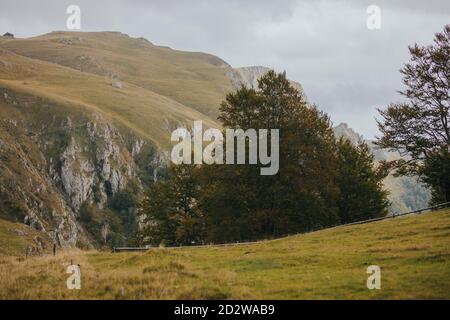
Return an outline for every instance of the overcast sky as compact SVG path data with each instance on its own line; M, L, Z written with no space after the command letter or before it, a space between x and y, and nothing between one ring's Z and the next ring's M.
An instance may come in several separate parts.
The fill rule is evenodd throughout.
M194 0L190 1L150 0L123 1L118 0L74 1L48 0L33 1L13 0L0 0L0 33L8 31L19 37L28 37L66 28L66 7L72 3L81 7L81 31L120 31L136 37L145 37L154 43L182 50L207 52L217 55L235 67L257 65L267 66L279 71L286 70L288 77L302 84L309 99L330 114L334 123L345 122L367 138L372 138L377 132L375 120L376 108L402 99L395 91L401 89L401 78L398 70L409 59L407 46L416 42L420 44L431 44L434 33L442 30L444 24L450 23L450 0L417 0L411 1L385 0L322 0L277 1L273 0ZM367 16L366 10L369 5L378 5L381 10L381 30L369 30L366 25Z

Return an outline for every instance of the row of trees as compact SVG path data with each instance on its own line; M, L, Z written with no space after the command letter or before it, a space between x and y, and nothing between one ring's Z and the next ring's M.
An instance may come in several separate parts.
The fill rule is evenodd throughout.
M291 86L284 74L269 73L260 79L258 91L244 87L228 96L221 106L220 120L225 128L280 129L280 170L275 176L261 176L258 165L183 165L170 168L168 180L157 182L149 188L141 207L141 217L144 226L138 236L139 241L154 244L179 245L250 240L275 237L384 215L388 204L386 192L382 188L382 180L390 170L397 175L415 175L433 190L433 203L450 201L450 130L449 126L450 24L440 33L436 34L434 45L423 47L417 45L410 47L411 59L401 71L406 89L400 92L406 99L400 103L392 104L385 110L379 110L382 117L378 122L381 134L376 143L380 147L400 152L402 159L375 166L373 157L366 144L353 145L345 139L335 140L328 116L306 102L301 93Z
M168 180L157 182L149 188L141 208L142 219L144 227L140 232L141 240L152 244L181 245L251 240L276 237L384 215L388 202L381 182L387 173L374 167L374 159L367 146L362 143L356 147L344 139L336 140L328 116L307 103L301 92L291 86L285 75L271 71L260 79L258 90L243 87L227 96L220 109L221 113L219 118L224 128L243 129L279 129L280 168L277 174L272 176L261 176L259 165L182 165L170 167Z

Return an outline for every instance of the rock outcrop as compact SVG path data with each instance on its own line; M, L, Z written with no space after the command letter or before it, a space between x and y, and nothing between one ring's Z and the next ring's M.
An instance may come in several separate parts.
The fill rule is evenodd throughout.
M258 89L258 80L268 72L272 69L262 66L251 66L249 67L233 68L229 68L226 73L227 76L230 80L232 84L233 89L236 90L240 88L243 85L249 88ZM293 86L301 92L304 93L303 88L300 84L294 81L290 80L291 85Z
M96 207L100 210L104 209L111 198L124 189L132 182L137 188L143 188L137 172L141 170L135 160L150 142L127 133L127 139L114 124L95 112L77 113L65 112L58 114L57 109L63 107L52 102L2 89L1 98L6 97L0 104L4 111L10 111L14 118L1 118L0 123L0 213L3 218L26 223L36 229L44 231L61 246L91 246L93 237L102 235L88 235L79 222L80 209L86 204ZM150 175L156 176L158 168L165 165L162 153L155 152L149 156L146 170L151 169Z

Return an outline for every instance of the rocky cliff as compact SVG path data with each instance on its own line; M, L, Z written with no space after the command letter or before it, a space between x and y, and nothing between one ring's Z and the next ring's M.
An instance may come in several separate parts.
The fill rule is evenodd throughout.
M0 218L25 223L44 232L62 246L79 246L83 247L127 244L136 227L136 207L145 186L164 174L171 131L180 126L190 126L194 120L203 120L206 126L217 126L209 114L216 114L219 103L231 85L223 70L230 67L220 59L209 54L181 52L156 45L142 39L135 39L120 33L76 33L54 32L47 35L26 39L0 39Z
M251 67L232 68L230 67L226 69L226 75L230 80L232 84L233 89L235 90L239 89L242 85L249 88L258 89L258 80L268 72L272 69L262 66L249 66ZM294 81L290 80L291 85L303 93L303 87L298 83Z
M144 150L153 148L150 141L146 141L136 136L123 134L112 123L105 120L99 113L70 111L64 106L48 100L3 89L0 89L0 105L3 116L0 121L0 210L3 218L22 222L47 233L62 246L91 246L98 241L97 234L90 234L83 228L80 213L82 207L91 205L98 209L96 213L100 216L90 218L97 219L101 226L108 225L114 222L107 214L108 203L114 196L132 186L138 189L142 188L142 182L138 176L142 170L137 161ZM157 152L147 157L148 165L153 165L153 171L165 164Z

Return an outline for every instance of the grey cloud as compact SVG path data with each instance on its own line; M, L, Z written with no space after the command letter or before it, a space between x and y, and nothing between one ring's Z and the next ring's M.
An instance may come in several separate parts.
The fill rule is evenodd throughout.
M346 121L355 129L369 138L376 134L375 109L402 98L395 92L402 87L398 70L409 59L407 46L414 43L431 44L434 33L441 31L444 24L450 22L450 1L350 0L315 0L293 1L254 0L250 1L234 0L194 0L190 1L158 0L149 1L139 0L131 1L109 0L92 1L84 0L58 1L54 0L28 1L18 0L12 1L0 0L0 32L10 31L20 36L31 36L56 30L65 30L65 9L70 4L79 4L82 10L82 31L112 30L124 32L133 36L142 36L157 44L164 45L183 50L208 52L219 56L234 66L264 65L280 71L286 70L289 77L303 84L309 99L331 115L334 122ZM381 7L382 30L371 31L366 28L366 7L372 3Z

